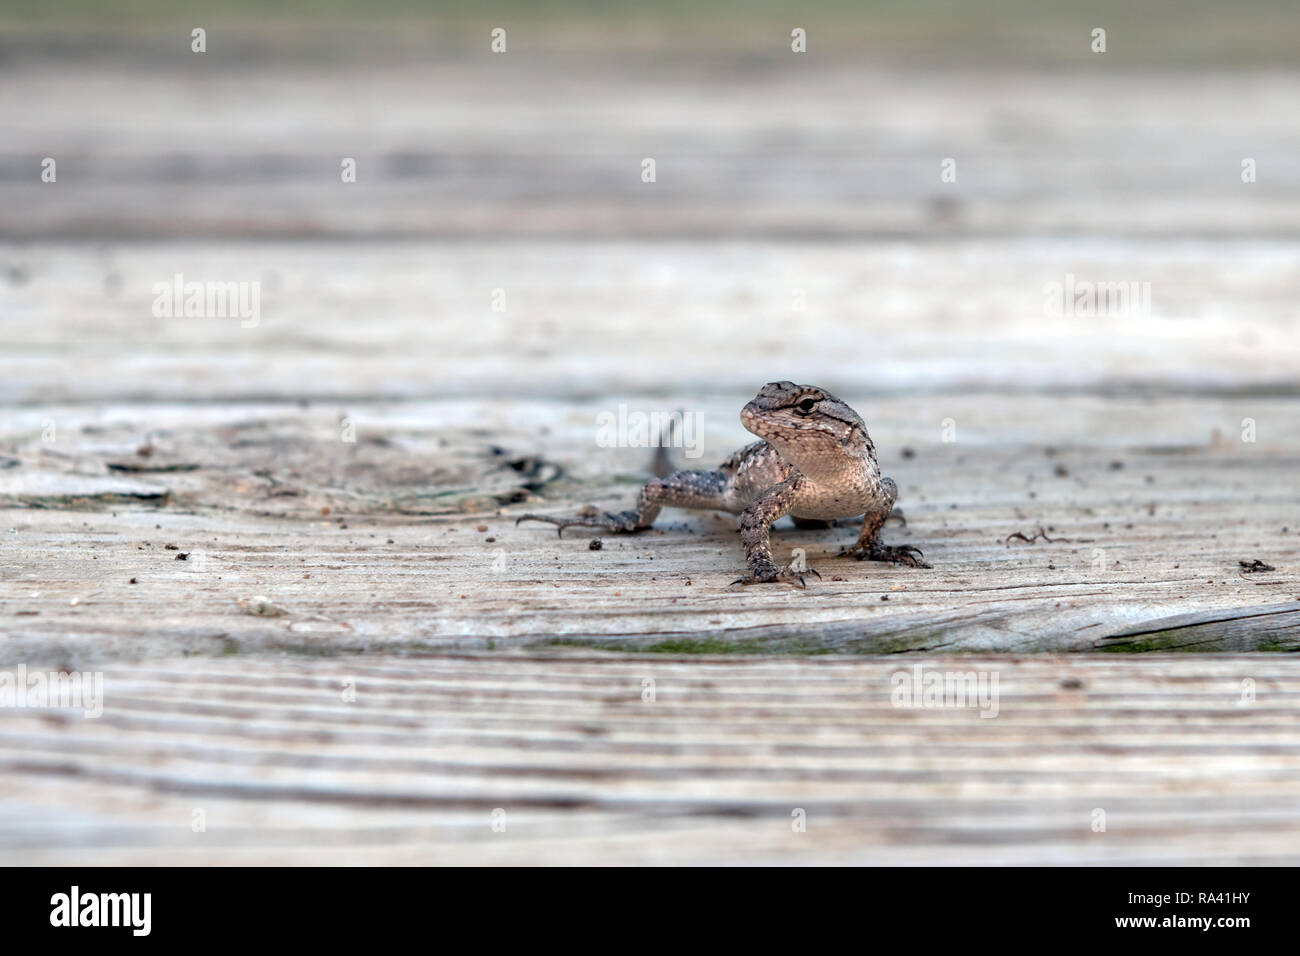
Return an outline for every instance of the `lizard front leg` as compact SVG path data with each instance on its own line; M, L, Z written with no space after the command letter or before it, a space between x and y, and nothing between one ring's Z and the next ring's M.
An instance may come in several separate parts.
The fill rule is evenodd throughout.
M709 510L728 510L727 493L727 477L719 471L682 471L663 477L654 478L642 488L635 509L616 512L603 512L589 505L572 518L563 518L529 513L519 517L516 524L525 520L542 521L557 525L559 535L567 527L578 526L599 528L611 533L635 533L649 528L663 507Z
M879 542L879 532L890 516L897 494L896 483L891 479L886 477L883 481L885 493L878 507L865 513L863 525L857 543L843 552L860 560L871 560L922 568L930 568L931 564L925 563L921 550L910 545L886 546Z
M800 474L794 476L772 487L751 503L741 515L741 534L750 574L731 583L735 584L780 583L805 588L804 573L818 573L810 569L798 571L790 566L781 569L773 562L770 544L770 525L790 511L803 478Z

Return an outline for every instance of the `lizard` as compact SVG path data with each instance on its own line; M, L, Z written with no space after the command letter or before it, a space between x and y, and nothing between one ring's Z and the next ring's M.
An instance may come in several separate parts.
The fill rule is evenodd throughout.
M740 530L749 573L731 584L776 583L805 588L805 574L817 571L777 566L771 553L770 525L787 514L801 527L825 527L835 519L862 516L863 523L856 543L840 553L857 558L929 569L920 550L909 545L889 546L880 542L880 533L899 496L895 480L881 475L874 447L862 418L848 405L824 389L783 381L766 384L740 412L741 425L760 439L735 452L715 470L680 471L655 477L641 489L635 509L606 513L590 505L568 518L528 513L515 521L542 521L557 525L559 535L572 526L593 527L617 534L633 534L650 528L663 507L722 511L740 515Z

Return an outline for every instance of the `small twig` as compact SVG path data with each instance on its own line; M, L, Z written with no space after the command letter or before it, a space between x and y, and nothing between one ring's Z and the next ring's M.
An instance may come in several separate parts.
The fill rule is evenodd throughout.
M1063 542L1069 542L1073 539L1065 538L1053 538L1049 537L1044 528L1041 525L1032 536L1027 536L1023 533L1018 531L1008 535L1004 540L1004 545L1009 545L1010 541L1017 540L1032 544L1038 540L1042 540L1050 543Z

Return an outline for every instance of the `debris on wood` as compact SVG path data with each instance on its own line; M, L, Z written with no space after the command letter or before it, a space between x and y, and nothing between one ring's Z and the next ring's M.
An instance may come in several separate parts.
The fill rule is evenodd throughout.
M136 473L167 473L196 471L201 467L198 463L190 462L160 462L108 461L104 464L109 471Z
M1258 559L1249 562L1245 561L1238 561L1244 573L1259 573L1275 571L1275 567L1269 565Z
M268 617L276 617L287 616L289 612L285 609L270 603L269 599L264 596L256 596L250 599L246 598L238 598L238 604L245 613L253 616Z

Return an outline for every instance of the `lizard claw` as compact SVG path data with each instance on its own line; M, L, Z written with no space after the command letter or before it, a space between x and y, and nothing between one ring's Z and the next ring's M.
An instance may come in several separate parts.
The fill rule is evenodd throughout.
M729 587L739 584L744 586L763 583L787 584L800 589L806 589L805 574L813 574L820 579L821 575L814 569L806 568L801 572L788 565L787 568L766 570L749 574L732 582Z
M842 554L852 556L858 560L872 560L919 568L931 568L931 565L923 560L923 551L911 545L893 546L877 545L869 547L855 547L846 549Z
M581 523L579 519L565 519L548 516L529 513L521 516L516 521L516 526L523 521L527 520L551 523L557 526L557 535L562 537L564 528L572 525Z

